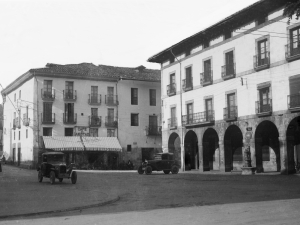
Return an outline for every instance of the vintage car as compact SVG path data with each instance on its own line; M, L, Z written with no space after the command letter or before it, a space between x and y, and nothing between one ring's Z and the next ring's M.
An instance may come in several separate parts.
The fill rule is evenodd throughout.
M64 178L71 178L72 185L73 184L75 184L77 180L77 175L76 171L73 171L74 167L74 164L72 164L68 167L66 166L64 153L60 152L47 152L42 154L42 161L41 165L37 168L38 174L38 181L42 183L43 177L51 178L50 179L50 183L53 184L55 183L55 179L58 179L60 183L61 182L62 182Z
M160 153L155 155L154 160L145 160L138 168L138 173L141 174L145 173L145 174L149 175L153 172L151 171L162 171L166 174L170 174L168 173L172 172L172 174L177 174L179 170L180 166L180 164L175 160L174 159L173 153Z

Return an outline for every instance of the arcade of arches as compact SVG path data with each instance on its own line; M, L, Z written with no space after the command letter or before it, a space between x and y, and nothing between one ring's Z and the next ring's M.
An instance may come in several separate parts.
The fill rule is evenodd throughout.
M182 167L186 170L197 170L202 171L219 170L227 172L234 170L240 170L244 165L244 152L245 132L243 133L239 126L232 124L227 127L224 133L224 137L220 137L217 129L211 127L206 129L201 138L201 132L197 133L193 130L187 130L184 136L184 150L181 155L181 140L179 135L175 132L171 133L168 142L168 151L174 153L175 159L183 163ZM281 171L286 171L293 174L297 165L300 167L300 115L290 121L286 128L286 137L280 137L278 129L274 122L267 120L261 121L257 126L253 133L251 141L251 154L252 166L256 167L256 172Z

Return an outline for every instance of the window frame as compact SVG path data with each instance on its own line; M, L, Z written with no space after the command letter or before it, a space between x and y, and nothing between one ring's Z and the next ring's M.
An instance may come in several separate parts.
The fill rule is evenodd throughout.
M131 113L131 126L139 126L139 114L137 113Z
M138 105L138 88L131 88L131 105Z
M156 89L149 89L150 106L156 106Z

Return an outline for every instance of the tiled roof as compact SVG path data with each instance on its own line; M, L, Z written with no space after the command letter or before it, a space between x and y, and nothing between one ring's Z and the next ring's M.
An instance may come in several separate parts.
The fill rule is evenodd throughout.
M99 65L97 66L91 63L71 64L62 65L56 64L48 63L45 68L30 69L30 72L52 74L63 74L78 77L82 77L86 78L91 77L95 78L126 79L135 80L156 81L161 81L160 74L160 70L156 70L148 69L142 66L136 68L118 67L103 65Z

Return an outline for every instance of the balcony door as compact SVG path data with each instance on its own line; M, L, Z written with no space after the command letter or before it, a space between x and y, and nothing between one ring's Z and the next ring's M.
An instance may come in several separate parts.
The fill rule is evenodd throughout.
M289 80L290 92L290 108L300 107L300 78L298 77L299 78L291 79Z
M300 27L298 27L290 31L290 38L291 54L292 56L300 54Z
M269 87L265 88L259 90L260 106L260 112L267 112L271 110L270 105L270 104Z
M174 127L176 126L176 107L172 107L174 108L171 108L171 125L169 126Z
M235 93L231 93L233 94L228 94L227 97L228 117L229 118L235 117L236 115L234 114L236 114L235 110L236 112L235 105L236 107L235 101L236 103L236 98Z
M208 121L212 120L213 108L212 99L206 99L205 102L205 106L206 110L205 113L206 117L206 121Z
M258 60L257 65L259 66L267 64L267 39L263 40L258 42Z
M48 102L44 102L43 105L43 121L46 122L51 122L52 120L52 103Z
M112 104L114 101L114 87L107 87L107 99L108 103Z
M68 122L73 122L74 120L74 103L65 103L65 121Z
M193 104L191 103L189 104L187 104L187 124L192 124L193 122Z
M52 93L52 80L44 80L44 97L51 97Z
M149 133L154 134L156 134L158 130L158 127L157 116L149 116Z
M74 91L73 84L75 83L68 81L66 81L65 84L66 93L64 94L67 96L64 96L68 99L73 99L73 89Z
M174 73L170 75L170 93L174 93L175 91L175 74Z
M210 59L205 61L204 62L204 80L205 82L210 81L211 67L211 61Z
M231 52L227 52L225 55L226 71L226 75L230 75L234 74L234 58L233 51L229 51Z
M97 97L98 99L98 86L91 86L91 102L93 103L97 103L98 102Z
M108 115L107 113L108 117L107 122L110 123L110 124L114 122L114 109L108 109Z
M192 87L192 67L188 67L187 69L186 67L186 88Z

